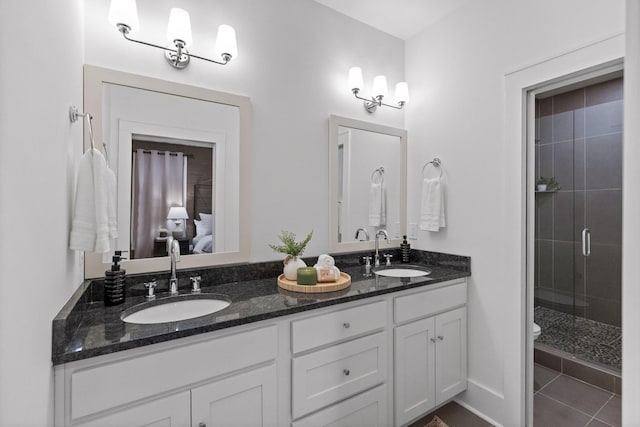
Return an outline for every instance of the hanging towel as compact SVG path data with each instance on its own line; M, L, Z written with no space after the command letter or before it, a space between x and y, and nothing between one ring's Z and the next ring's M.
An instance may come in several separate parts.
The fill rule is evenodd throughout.
M70 241L70 248L74 250L81 250L99 253L110 252L110 238L117 237L116 209L115 204L116 183L114 174L108 167L102 153L96 149L91 149L84 154L81 160L78 175L74 211Z
M424 179L422 185L420 220L420 230L432 231L437 232L440 228L445 227L444 198L440 176L436 178Z
M384 226L386 223L386 194L383 182L377 183L372 182L370 187L369 198L369 203L368 226Z

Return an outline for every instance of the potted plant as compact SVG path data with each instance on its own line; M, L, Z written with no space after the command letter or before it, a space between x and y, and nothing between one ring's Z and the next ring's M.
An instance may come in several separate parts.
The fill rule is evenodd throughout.
M313 231L310 232L303 241L297 242L295 233L283 230L279 236L279 238L283 245L278 245L268 244L276 252L282 253L287 255L284 260L284 267L283 272L286 279L295 281L297 278L297 268L306 267L306 263L300 258L306 247L313 235Z
M556 177L546 178L542 176L536 181L536 187L537 191L543 192L550 191L556 191L560 188L559 184L555 178Z

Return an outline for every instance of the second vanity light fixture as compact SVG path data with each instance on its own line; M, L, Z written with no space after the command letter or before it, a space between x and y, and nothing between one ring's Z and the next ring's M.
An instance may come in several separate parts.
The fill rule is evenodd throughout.
M192 42L190 19L188 12L179 8L172 8L170 13L167 34L170 45L165 47L152 43L134 39L128 35L135 32L139 28L136 0L111 0L109 12L109 20L127 40L144 45L161 49L165 52L166 59L174 68L181 69L187 67L191 57L222 65L226 65L232 58L237 57L237 48L235 31L230 25L219 25L216 42L216 54L220 60L211 59L189 53L187 48Z
M406 82L400 82L396 84L394 96L394 101L396 105L384 104L383 99L387 96L388 92L386 77L382 75L376 76L373 81L372 96L370 99L359 96L359 93L363 85L363 79L361 67L351 67L348 76L349 87L356 98L364 101L364 107L369 113L373 113L379 106L385 106L397 109L402 109L409 99L408 86Z

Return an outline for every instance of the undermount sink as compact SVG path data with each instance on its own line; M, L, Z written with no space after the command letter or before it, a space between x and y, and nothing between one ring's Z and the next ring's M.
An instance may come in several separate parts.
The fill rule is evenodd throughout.
M120 318L125 322L139 324L152 324L173 322L190 319L207 315L217 312L229 306L231 302L229 298L224 295L218 294L187 294L177 296L169 297L145 303L132 307L124 312Z
M377 275L389 277L405 278L425 276L431 274L431 270L427 269L421 269L410 267L399 267L395 268L387 268L373 271Z

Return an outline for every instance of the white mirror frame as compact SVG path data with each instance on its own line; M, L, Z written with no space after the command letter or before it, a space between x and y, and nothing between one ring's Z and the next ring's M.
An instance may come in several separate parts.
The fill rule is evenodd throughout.
M371 240L367 241L358 241L338 242L338 229L339 219L336 207L338 203L338 165L339 127L343 127L367 131L399 137L400 151L400 235L406 235L407 225L407 133L406 129L395 128L334 115L330 115L329 120L329 248L332 253L340 253L374 249L375 245L374 236L370 236ZM395 247L399 246L402 240L401 238L393 238L386 242L382 245Z
M102 87L104 83L108 83L227 105L238 107L240 119L240 129L239 202L239 251L206 254L182 255L177 266L179 270L235 263L250 262L250 240L251 232L250 209L250 147L251 113L250 98L218 91L118 71L89 65L84 65L84 112L92 115L93 130L97 148L102 149L102 140L103 130ZM169 256L163 257L128 260L122 261L122 266L129 274L168 271L170 265ZM102 254L85 252L85 279L103 277L110 264L104 263ZM84 120L84 151L90 148L90 139L87 125ZM117 153L108 153L109 156Z

